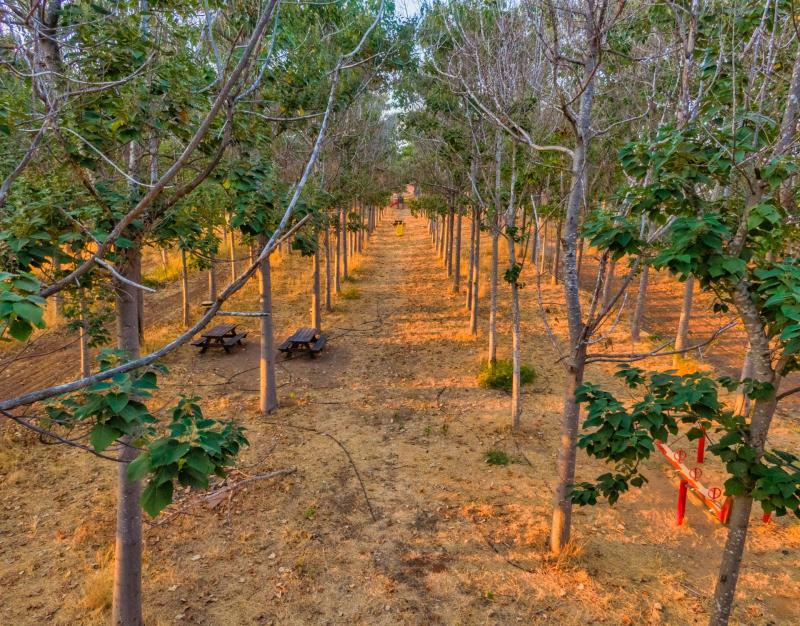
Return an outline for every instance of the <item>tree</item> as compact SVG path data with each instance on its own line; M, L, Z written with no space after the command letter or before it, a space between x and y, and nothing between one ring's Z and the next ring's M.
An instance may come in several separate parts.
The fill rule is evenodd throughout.
M655 144L633 141L620 150L620 162L634 182L629 190L636 211L663 222L664 237L650 242L634 237L628 244L616 238L611 244L617 253L643 249L649 264L685 280L693 275L701 288L714 295L718 313L732 313L746 331L753 374L739 381L693 374L646 374L641 370L623 365L619 374L642 398L629 407L595 385L585 384L579 391L579 398L590 410L580 444L589 454L614 464L616 473L601 476L596 483L582 483L573 492L573 501L592 504L600 494L614 502L630 485L641 486L644 482L638 463L649 456L654 444L687 423L689 437L700 437L704 428L721 436L711 448L728 470L725 493L734 497L728 533L711 611L711 624L728 624L754 500L760 502L764 511L782 515L792 511L800 516L800 477L793 454L767 448L767 438L779 400L798 390L779 390L782 379L800 366L798 307L800 300L800 275L789 245L796 233L789 217L792 207L782 192L796 170L797 99L800 94L800 54L793 29L766 31L759 28L763 20L792 21L792 13L751 3L745 9L713 4L714 20L704 20L697 35L708 59L717 56L720 33L736 42L729 62L714 69L717 73L691 119L659 127ZM728 408L719 396L722 387L730 392L740 388L752 405ZM767 102L759 75L765 77L782 98ZM608 234L608 228L601 228L595 240ZM744 44L753 40L758 50Z

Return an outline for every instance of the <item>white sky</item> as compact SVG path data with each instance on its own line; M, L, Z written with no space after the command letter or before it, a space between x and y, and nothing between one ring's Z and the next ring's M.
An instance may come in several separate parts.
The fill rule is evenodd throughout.
M396 0L397 14L408 17L418 15L420 6L422 0Z

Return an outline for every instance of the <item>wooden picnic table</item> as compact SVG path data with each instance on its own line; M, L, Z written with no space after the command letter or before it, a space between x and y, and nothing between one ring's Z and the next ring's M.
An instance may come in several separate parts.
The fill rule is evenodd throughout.
M210 347L219 347L224 349L227 354L234 345L242 345L242 340L246 337L247 333L236 333L236 324L220 324L202 333L201 339L194 341L193 345L201 348L199 353L203 353Z
M305 352L312 356L321 352L327 341L327 337L323 334L319 334L315 328L311 327L304 327L298 329L277 348L289 357L296 352Z

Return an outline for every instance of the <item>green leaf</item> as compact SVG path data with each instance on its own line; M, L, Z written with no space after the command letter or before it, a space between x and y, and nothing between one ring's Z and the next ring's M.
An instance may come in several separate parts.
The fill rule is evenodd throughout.
M129 397L128 394L122 393L108 393L105 397L107 405L109 406L114 413L119 414L127 405L129 401Z
M149 455L145 453L139 455L136 459L129 463L127 469L127 474L128 480L133 481L140 480L150 472L151 468Z
M108 448L114 441L122 435L122 432L114 428L102 423L98 423L93 427L90 437L90 442L97 452L101 452Z
M173 488L172 482L168 481L157 484L156 480L151 480L144 489L140 501L143 510L148 513L151 517L155 517L167 506L172 502Z
M15 302L12 307L14 312L22 318L35 325L41 327L44 325L43 316L44 312L42 308L28 302Z

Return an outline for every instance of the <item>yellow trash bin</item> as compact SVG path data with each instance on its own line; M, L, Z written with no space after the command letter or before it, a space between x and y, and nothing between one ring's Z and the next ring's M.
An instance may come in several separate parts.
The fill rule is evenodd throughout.
M397 236L402 236L404 233L404 224L400 224L396 225L395 230Z

